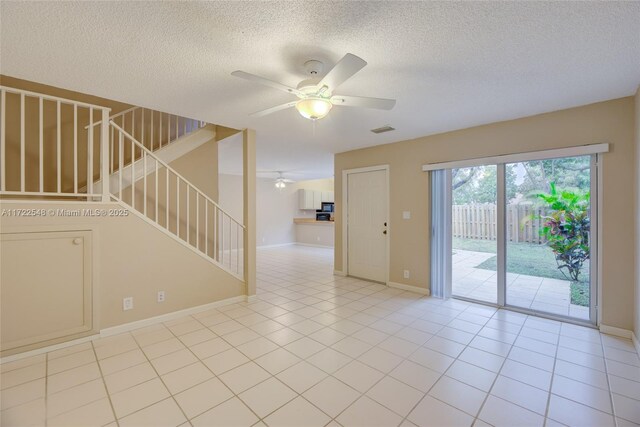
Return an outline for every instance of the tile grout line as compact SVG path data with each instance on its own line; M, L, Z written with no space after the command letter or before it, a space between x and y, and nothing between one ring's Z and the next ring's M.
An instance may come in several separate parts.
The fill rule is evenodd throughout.
M612 415L614 420L614 426L618 427L618 418L616 414L616 408L614 404L613 395L613 390L612 390L609 376L608 371L608 366L605 349L605 346L601 336L600 337L600 342L603 354L603 361L605 372L604 371L607 382L607 385L609 389L608 395L611 406Z
M191 424L190 419L187 415L184 410L179 404L167 386L162 377L147 355L144 351L137 338L132 334L130 334L138 346L139 349L157 376L156 378L159 379L163 386L167 391L170 397L179 409L187 421ZM154 405L167 399L167 397L158 401L154 402L127 415L123 416L123 418L130 416L147 408ZM177 338L173 332L164 324L164 323L160 323L176 338ZM154 380L155 378L149 380L142 383L150 382ZM193 355L196 359L201 360L197 356ZM193 317L188 315L185 317Z
M546 427L549 419L548 414L549 416L549 411L551 399L553 395L552 391L553 389L554 378L556 374L555 372L557 363L557 357L560 346L560 339L562 332L562 325L561 323L558 335L556 345L556 350L554 355L553 366L551 373L551 377L547 399L544 417L544 426Z
M93 351L100 374L100 377L107 396L112 413L117 426L121 425L120 424L115 411L111 397L111 395L106 385L106 383L102 369L101 365L100 365L96 350L92 341L91 343L91 347Z
M518 347L515 344L523 329L527 319L529 318L529 315L526 315L525 319L521 325L518 332L514 341L510 346L509 350L504 358L500 367L491 385L486 393L486 395L478 410L473 422L474 426L478 420L482 421L479 417L488 399L491 395L491 391L492 391L500 375L509 356L514 347ZM499 309L495 312L497 313L501 310ZM522 406L513 404L517 406Z

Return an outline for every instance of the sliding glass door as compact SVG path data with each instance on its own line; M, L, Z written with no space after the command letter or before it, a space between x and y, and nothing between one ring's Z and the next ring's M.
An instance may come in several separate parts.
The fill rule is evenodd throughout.
M506 304L535 311L585 320L590 320L591 292L590 267L592 241L591 177L591 156L574 157L512 163L505 165L507 171L506 234Z
M449 258L442 264L448 272L431 280L445 282L445 295L556 317L571 318L581 321L595 322L595 254L596 211L592 207L592 196L595 192L596 154L582 156L547 158L540 160L514 161L433 171L443 174L443 190L432 194L432 210L446 213L438 216L440 224L434 219L434 229L439 227L446 232L432 241L432 251L440 250L449 254Z
M452 295L497 304L497 274L495 266L497 251L497 169L496 165L451 169L451 223L452 253L451 265Z

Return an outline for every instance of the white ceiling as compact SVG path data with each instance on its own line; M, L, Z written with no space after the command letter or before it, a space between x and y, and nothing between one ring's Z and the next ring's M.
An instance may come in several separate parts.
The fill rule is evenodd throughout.
M306 178L332 176L333 153L632 95L640 82L640 3L632 2L258 2L5 2L1 3L0 73L238 128L251 127L258 132L258 169L296 171ZM348 51L361 57L370 64L335 91L339 94L395 98L398 104L391 112L339 107L314 125L291 109L261 118L250 118L249 113L292 100L290 95L230 76L237 69L261 75L294 86L305 77L302 65L308 59L321 59L329 68ZM376 136L368 130L389 124L398 130Z

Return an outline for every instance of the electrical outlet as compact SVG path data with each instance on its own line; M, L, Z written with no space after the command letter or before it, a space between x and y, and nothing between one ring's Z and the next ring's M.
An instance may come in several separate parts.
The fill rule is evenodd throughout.
M403 275L403 276L405 279L409 279L410 277L410 271L408 270L404 270Z
M134 305L133 301L133 297L125 297L123 300L123 311L125 311L133 309Z
M409 211L403 211L402 216L404 220L412 219L411 218L411 212Z
M165 300L165 292L163 291L158 291L157 294L157 302L160 303L164 302Z
M318 235L316 238L317 241L320 241L320 237Z

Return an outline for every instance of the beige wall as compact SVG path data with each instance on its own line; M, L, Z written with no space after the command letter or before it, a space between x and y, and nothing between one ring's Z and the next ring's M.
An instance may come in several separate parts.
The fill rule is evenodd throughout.
M138 217L131 214L127 217L92 218L88 217L1 217L0 224L3 233L69 229L74 230L92 230L93 245L94 291L97 298L94 311L97 315L97 330L245 294L244 283L223 271L191 250ZM36 202L32 203L2 202L2 208L71 209L94 208L120 208L118 204L58 203ZM129 296L134 297L134 310L122 311L122 299ZM158 290L166 291L166 302L156 303Z
M611 152L603 156L601 172L603 177L603 209L601 213L602 232L602 324L631 330L633 326L634 298L634 234L628 231L634 229L634 214L632 210L634 169L634 97L629 97L515 120L481 126L338 154L335 158L336 198L336 237L335 268L342 271L342 230L341 217L342 171L346 169L385 164L390 166L390 281L423 288L429 287L429 175L421 170L423 164L606 142L611 143ZM411 211L411 220L402 220L402 211ZM411 279L403 279L402 269L411 270Z
M635 192L636 196L635 211L635 265L636 269L635 282L635 317L634 330L636 338L640 338L640 85L635 96Z
M274 179L270 178L257 178L257 222L256 233L258 246L264 246L284 244L296 242L296 228L293 221L293 217L315 217L315 211L303 211L298 209L298 189L302 188L323 191L333 191L333 179L306 180L289 184L282 190L275 188ZM237 175L219 174L219 187L220 207L234 216L242 215L242 177Z
M321 223L295 224L295 242L308 245L331 247L334 247L334 242L335 234L333 222L319 222Z

